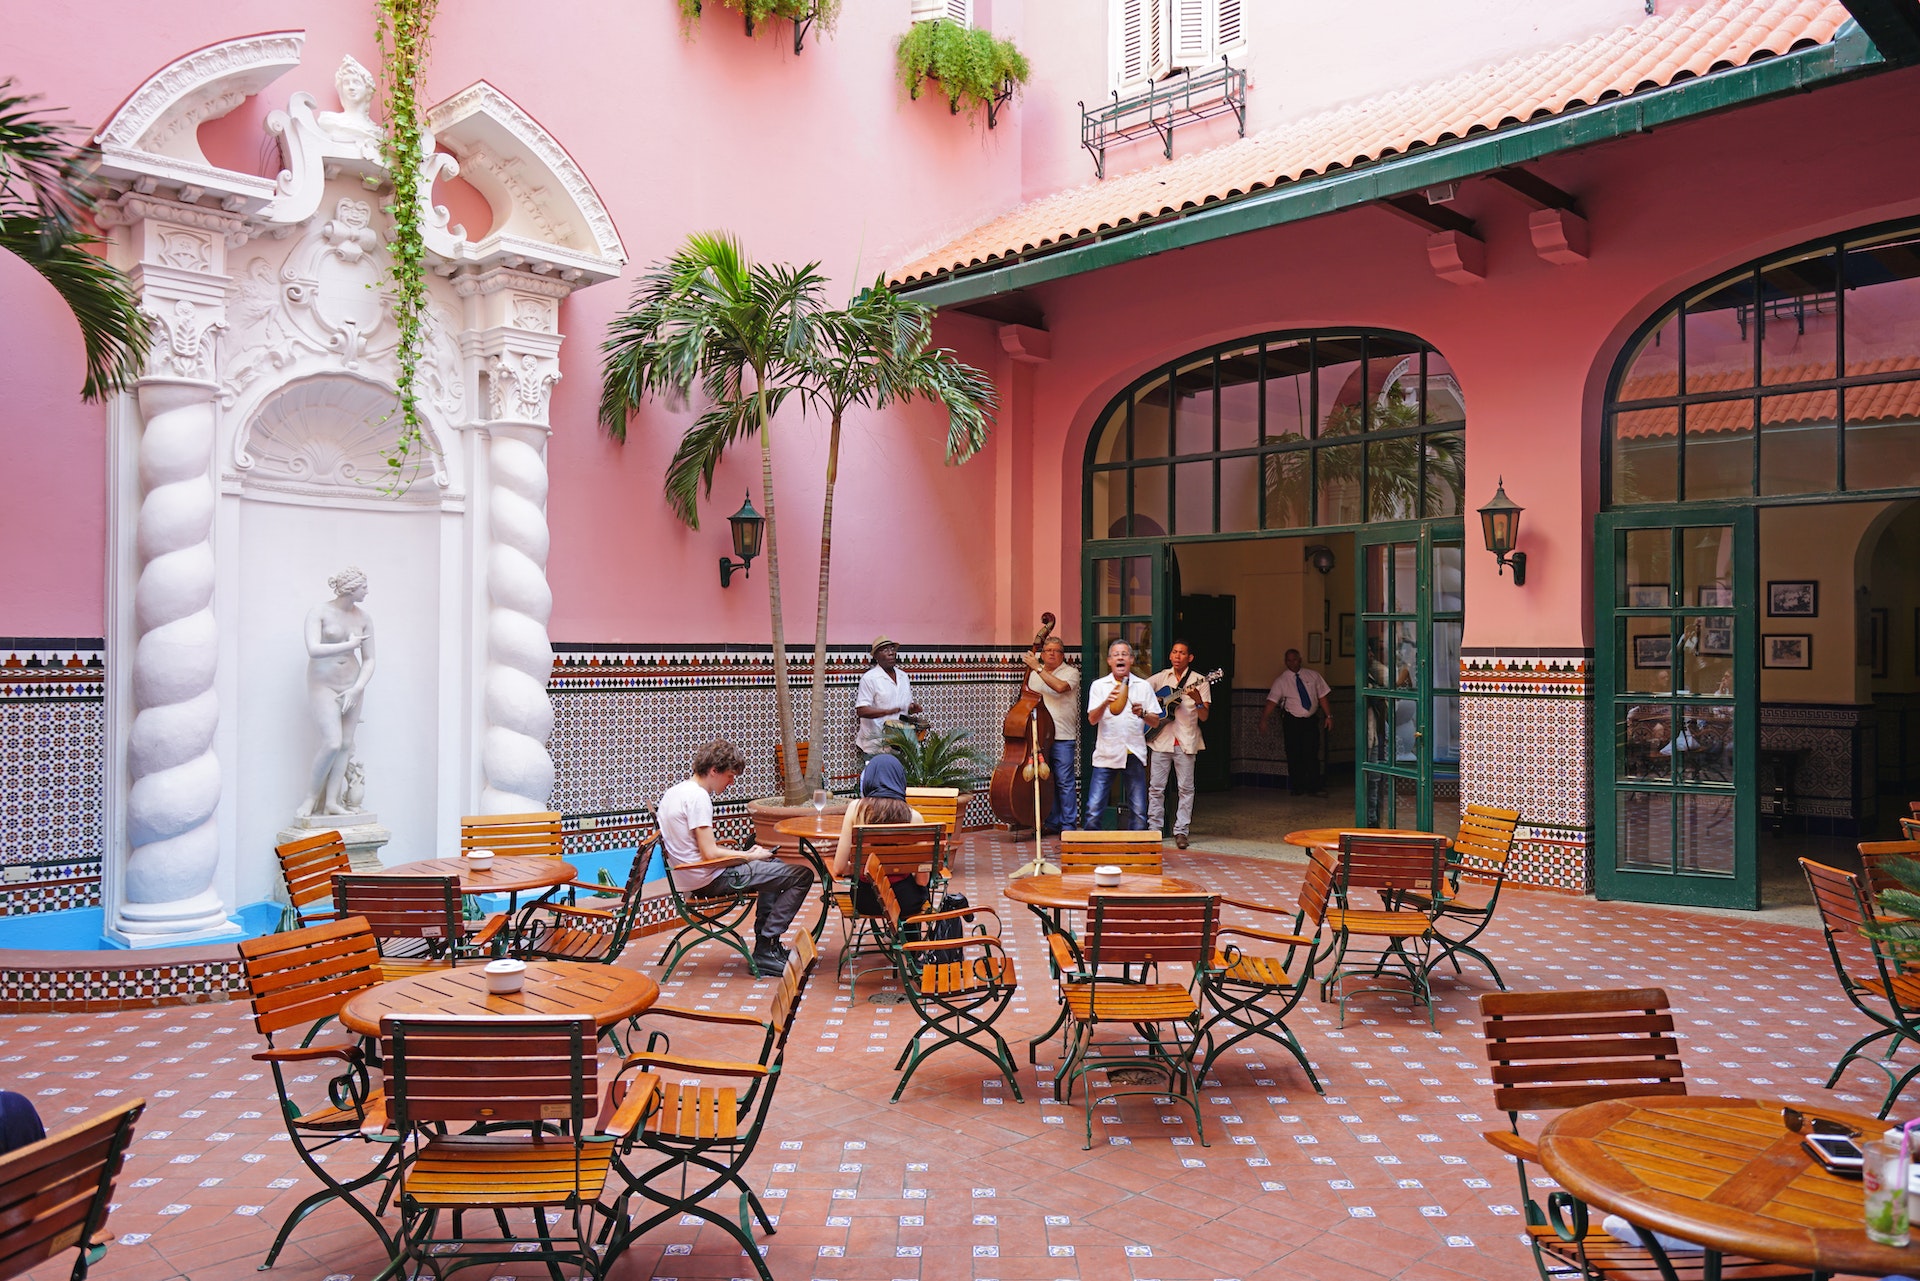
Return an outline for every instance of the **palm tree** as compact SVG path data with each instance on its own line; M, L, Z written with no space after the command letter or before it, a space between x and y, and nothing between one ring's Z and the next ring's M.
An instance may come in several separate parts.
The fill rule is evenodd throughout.
M0 248L20 258L58 292L78 323L84 342L87 374L81 393L84 400L96 401L130 386L140 374L151 337L131 282L92 250L103 241L84 229L96 202L86 186L82 151L65 139L71 127L31 108L32 99L15 93L13 80L0 80Z
M951 465L966 462L985 444L997 398L986 374L958 359L951 350L931 346L931 308L895 296L882 279L855 296L846 308L821 317L819 350L809 366L803 393L807 404L829 418L830 427L820 545L815 638L807 741L812 745L805 786L788 799L823 785L826 754L821 750L825 705L825 675L834 499L844 414L856 405L873 411L921 397L945 407L948 415L947 460Z
M628 418L649 395L682 405L697 381L707 406L685 432L668 466L664 487L671 508L688 527L698 529L698 499L710 493L715 471L728 446L756 434L760 448L777 719L788 795L797 795L800 783L785 646L770 433L772 421L783 401L803 384L818 341L823 283L817 263L798 268L754 264L735 238L721 232L692 235L683 247L641 279L630 309L614 320L602 349L605 360L599 421L613 439L625 442Z

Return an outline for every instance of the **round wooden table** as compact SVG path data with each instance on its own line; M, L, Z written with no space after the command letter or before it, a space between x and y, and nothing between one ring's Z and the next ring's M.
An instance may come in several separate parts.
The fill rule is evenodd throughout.
M798 817L784 820L776 825L776 830L783 835L809 841L837 839L842 829L845 811L840 812Z
M527 890L556 887L577 879L577 869L564 859L542 856L497 856L478 868L471 860L461 857L417 861L383 868L373 875L402 876L459 876L462 894L516 893Z
M1152 895L1194 894L1207 892L1201 887L1175 877L1138 873L1123 873L1120 885L1113 887L1098 887L1091 872L1032 876L1008 882L1002 892L1008 898L1035 908L1057 912L1064 910L1087 910L1091 894Z
M1670 1095L1628 1098L1585 1105L1565 1112L1548 1124L1537 1141L1545 1171L1593 1208L1716 1251L1819 1271L1872 1275L1920 1272L1920 1244L1898 1249L1870 1242L1864 1232L1862 1183L1825 1172L1802 1148L1800 1135L1785 1129L1780 1102L1760 1099ZM1802 1107L1811 1114L1840 1119L1874 1137L1890 1124L1867 1115ZM1599 1232L1596 1214L1590 1231Z
M650 1008L660 995L657 983L645 974L618 966L572 962L528 962L521 991L502 995L488 993L483 966L460 967L386 982L351 999L340 1012L340 1022L355 1033L377 1036L384 1015L440 1016L444 1015L573 1016L592 1015L601 1031Z
M1442 835L1415 829L1375 828L1348 826L1303 829L1288 833L1283 838L1284 843L1310 850L1319 849L1338 851L1343 832L1373 836L1400 836L1433 837ZM1443 837L1450 849L1452 845L1452 838Z

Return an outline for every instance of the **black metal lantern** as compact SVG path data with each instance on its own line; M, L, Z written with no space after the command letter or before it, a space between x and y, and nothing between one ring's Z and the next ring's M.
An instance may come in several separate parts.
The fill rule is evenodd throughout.
M1335 555L1331 548L1325 545L1308 545L1303 552L1306 562L1322 575L1330 575L1336 564Z
M737 562L723 556L719 562L722 588L729 586L732 574L736 571L746 572L749 577L751 562L760 554L766 521L753 506L749 494L744 498L742 507L729 518L734 553L741 559Z
M1500 572L1512 566L1515 586L1525 585L1526 554L1515 550L1520 519L1524 509L1510 500L1504 491L1504 477L1498 482L1496 493L1486 506L1479 509L1487 549L1495 555Z

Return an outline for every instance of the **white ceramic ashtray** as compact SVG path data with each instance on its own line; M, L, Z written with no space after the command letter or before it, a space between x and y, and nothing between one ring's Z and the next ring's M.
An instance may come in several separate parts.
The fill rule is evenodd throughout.
M520 991L524 983L526 966L523 961L511 959L490 961L484 968L488 991L495 994L507 994Z
M477 851L466 856L466 860L473 870L485 870L490 867L494 854L490 851Z
M1100 865L1095 867L1093 875L1096 886L1107 887L1116 887L1120 885L1122 880L1123 870L1119 865Z

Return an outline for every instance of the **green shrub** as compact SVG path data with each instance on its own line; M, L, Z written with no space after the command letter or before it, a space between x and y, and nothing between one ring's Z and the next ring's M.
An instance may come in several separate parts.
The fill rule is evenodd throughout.
M987 30L964 28L945 19L915 23L901 39L895 51L901 80L910 97L917 99L926 80L937 80L955 114L964 106L988 106L990 115L998 97L1010 86L1024 85L1031 73L1028 61L1011 42L999 39Z
M842 0L710 0L743 14L750 27L760 27L770 18L783 18L798 23L814 17L823 31L831 30L838 16ZM688 31L702 14L703 0L677 0L684 26Z

